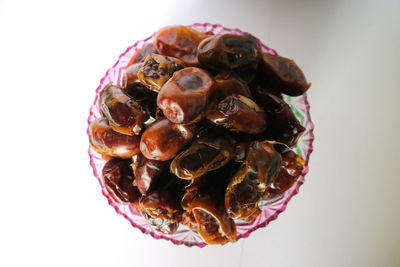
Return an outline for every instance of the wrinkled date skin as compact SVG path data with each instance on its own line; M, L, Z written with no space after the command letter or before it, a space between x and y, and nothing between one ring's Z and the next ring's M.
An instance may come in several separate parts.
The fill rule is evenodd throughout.
M129 159L124 159L114 158L107 162L104 166L102 171L102 175L106 189L115 199L125 203L136 203L141 195L137 188L133 186L134 176L131 167L130 168L131 160Z
M198 121L204 116L203 112L206 106L208 98L214 84L213 78L209 74L209 73L199 68L193 67L189 67L176 72L175 72L171 79L163 86L158 95L157 100L157 104L164 114L170 121L175 123L190 124Z
M225 210L223 196L230 174L229 169L233 166L229 165L229 167L224 167L212 173L209 173L197 179L187 188L182 200L182 206L188 214L189 219L193 218L195 222L191 221L192 226L197 224L197 230L207 244L223 244L227 242L235 242L237 233L235 223L229 216Z
M198 139L185 151L175 157L170 166L171 172L182 179L188 179L188 180L197 178L210 171L220 168L229 162L233 151L233 146L229 139L222 137L224 138L212 139Z
M159 184L157 188L153 189L144 196L139 199L139 210L150 226L154 229L162 233L169 234L175 233L179 225L179 223L182 219L183 210L180 204L183 192L182 187L179 183L178 178L165 174L169 177L162 177L163 183Z
M149 159L164 161L170 160L178 154L187 144L191 142L194 136L195 130L195 125L182 125L174 124L164 117L163 117L158 120L149 126L144 132L141 138L140 145L140 150L145 157Z
M137 81L130 83L125 89L124 87L124 92L135 101L139 103L143 110L152 117L155 118L156 108L157 108L156 103L157 93L150 90L145 86L138 80L135 80Z
M281 195L290 188L292 187L302 173L303 171L305 162L303 158L299 155L290 150L281 154L282 158L282 164L279 172L277 176L271 185L266 189L267 197L269 200L277 196Z
M126 135L116 132L110 127L106 118L99 118L92 122L89 127L89 139L90 143L94 150L100 154L105 158L111 157L126 158L130 158L138 153L139 153L139 144L140 140L138 136L134 135L132 136Z
M143 123L149 118L149 114L145 112L145 111L138 102L133 99L126 94L123 89L109 84L100 92L100 106L101 110L108 120L110 125L112 129L120 133L128 135L138 135L143 128Z
M199 63L207 68L219 70L229 70L242 69L253 64L258 64L261 57L261 49L256 39L250 35L246 34L242 35L230 34L223 34L221 35L217 35L211 36L205 39L199 44L198 51L198 57Z
M178 58L182 60L189 66L194 66L198 65L197 54L197 48L199 44L207 35L203 33L197 31L185 26L171 26L162 29L155 33L154 38L154 44L157 51L161 54Z
M289 148L295 146L298 140L305 130L305 129L300 123L289 106L285 101L274 95L266 92L262 92L257 95L258 104L263 107L268 116L268 126L266 130L262 135L266 137L267 139L272 140L286 144Z
M277 91L284 94L292 96L299 96L305 93L311 85L311 83L307 83L307 81L302 71L293 60L276 55L264 53L259 65L259 72L258 76L262 75L264 79L263 79L267 87L272 87Z
M232 72L222 72L214 77L215 84L210 97L210 101L215 102L219 102L229 96L234 95L241 95L248 98L252 98L251 92L246 83L246 82Z
M148 87L151 91L159 92L161 88L165 83L172 75L176 71L181 69L185 66L184 62L176 58L155 54L149 54L145 59L143 65L139 70L137 76L140 81Z
M264 195L266 189L274 180L279 171L281 164L281 157L279 153L275 151L273 144L267 141L260 142L254 141L250 146L250 147L245 160L238 172L233 177L229 184L225 193L225 206L228 213L232 218L244 220L248 220L253 217L252 215L259 212L258 204Z
M152 53L157 53L155 48L153 44L151 43L144 46L144 47L136 51L135 53L130 60L127 66L128 67L137 63L143 62L146 57L147 56Z
M135 178L135 182L140 192L144 195L146 195L147 191L153 186L162 175L163 171L165 170L168 165L167 162L148 159L141 154L138 154L133 160L132 166Z
M211 104L208 108L206 116L207 119L216 124L221 125L235 132L242 132L250 134L257 134L263 132L267 126L267 115L258 105L249 98L239 95L232 95L227 97L216 105Z

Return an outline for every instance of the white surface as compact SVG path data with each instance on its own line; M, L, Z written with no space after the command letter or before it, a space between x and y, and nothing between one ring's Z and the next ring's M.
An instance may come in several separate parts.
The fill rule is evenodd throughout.
M399 142L400 120L398 115L400 63L400 7L398 1L353 2L345 1L325 3L306 1L237 1L227 5L219 1L109 1L84 2L80 1L4 1L0 1L0 80L1 92L0 111L2 124L0 134L1 175L0 266L321 266L400 266L400 208L400 152ZM310 171L300 192L289 204L287 210L266 228L258 230L247 239L223 247L189 248L173 245L166 241L153 239L132 228L127 220L117 215L101 194L99 185L92 174L87 153L86 121L94 96L94 91L106 70L114 64L121 53L138 39L143 39L156 29L169 24L190 24L194 22L213 22L251 32L282 55L295 59L313 84L309 93L316 138L310 164Z

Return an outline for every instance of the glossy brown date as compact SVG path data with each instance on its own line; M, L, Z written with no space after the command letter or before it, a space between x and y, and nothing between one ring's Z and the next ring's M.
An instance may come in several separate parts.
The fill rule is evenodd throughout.
M197 178L208 172L219 168L228 163L231 157L233 149L233 145L228 138L222 137L223 138L207 139L198 139L185 151L175 157L170 166L170 171L181 179L188 179L188 180Z
M261 49L256 39L250 35L246 34L241 35L231 34L223 34L219 35L214 35L205 39L199 44L198 51L198 57L199 63L209 69L224 70L239 70L247 67L253 64L257 65L261 57Z
M271 199L277 196L281 195L290 188L292 187L302 173L303 171L305 162L303 158L299 155L290 150L281 154L282 158L282 164L279 172L275 179L270 186L268 186L266 190L267 198Z
M148 159L141 154L138 154L133 160L132 166L135 178L135 182L140 192L144 195L146 195L147 191L153 186L162 175L163 172L166 168L168 166L166 162Z
M208 97L214 84L213 78L205 71L199 68L193 67L189 67L176 72L175 72L171 79L166 82L160 91L157 98L157 104L164 114L170 121L175 123L190 124L196 122L202 118L204 110L206 106Z
M141 138L140 145L140 150L145 157L149 159L164 161L171 159L181 151L187 144L191 142L194 136L195 129L195 125L182 125L174 124L164 117L163 117L158 120L149 126L144 132Z
M149 118L149 114L143 109L139 103L127 95L123 89L109 84L100 92L100 97L99 104L102 111L108 120L111 128L116 131L123 134L130 135L138 135L143 128L143 123Z
M263 132L267 125L267 115L258 105L249 98L239 95L230 95L217 104L211 104L208 108L206 115L206 118L217 125L221 125L235 132L242 132L250 134L257 134Z
M172 176L167 173L166 176L161 178L161 183L155 188L139 199L139 210L150 226L157 231L167 234L172 234L176 231L182 218L183 210L180 204L183 192L183 188L178 178Z
M246 220L253 217L252 214L259 212L258 204L264 195L266 189L274 180L279 171L281 164L281 157L279 153L275 151L273 144L267 141L260 142L254 141L250 146L250 147L245 160L238 172L233 177L229 184L225 193L225 206L228 213L232 218Z
M184 61L187 65L191 66L195 66L198 64L197 55L197 48L199 44L207 35L197 31L185 26L171 26L162 29L155 33L154 38L154 44L157 51L161 54L178 58Z
M294 96L298 96L304 94L308 89L311 85L311 83L308 83L302 71L293 60L276 55L264 53L259 65L259 70L264 77L267 87L269 86L273 88L274 90L287 95Z
M144 47L136 51L134 55L132 57L127 65L127 67L131 67L130 66L140 62L143 62L144 58L146 58L146 56L152 53L156 53L155 47L154 47L152 43L145 45Z
M89 127L89 137L90 143L94 150L106 158L109 157L130 158L138 153L139 153L139 144L140 140L138 136L134 135L132 136L126 135L116 132L110 127L106 118L99 118L92 122Z
M214 77L215 85L213 89L210 97L210 101L215 102L219 102L229 96L234 95L241 95L251 99L252 97L250 90L247 85L246 82L232 72L222 72Z
M185 64L180 60L176 58L170 57L165 56L157 54L149 54L145 59L142 66L139 70L137 75L138 79L152 91L159 92L161 88L165 83L172 75L176 71L184 68Z
M262 135L266 137L268 140L272 140L283 143L290 147L295 146L298 140L305 130L305 129L300 123L289 106L285 101L274 95L266 92L261 92L257 94L256 98L258 102L264 109L268 116L268 126L266 130Z
M131 82L125 89L124 87L124 92L135 101L139 103L142 108L150 117L155 118L156 110L157 108L156 103L157 93L150 90L145 86L138 80L137 80L133 82ZM150 118L144 123L146 126Z
M232 242L236 241L236 226L233 220L229 216L225 210L223 196L230 174L228 170L232 166L226 167L226 166L213 173L209 173L197 179L187 188L182 200L182 206L188 214L189 219L194 219L195 222L189 220L192 226L197 225L197 230L206 243L210 244L223 244L227 242Z
M129 159L124 159L114 158L107 162L104 166L102 172L102 176L104 181L105 187L110 194L117 200L121 202L130 203L136 203L141 195L137 188L133 186L134 176L131 167L130 168L131 160Z

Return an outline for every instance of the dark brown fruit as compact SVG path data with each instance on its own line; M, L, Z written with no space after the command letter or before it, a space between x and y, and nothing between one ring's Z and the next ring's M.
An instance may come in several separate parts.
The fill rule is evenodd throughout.
M261 107L263 107L268 116L268 126L266 130L262 135L269 140L272 140L283 143L290 147L295 146L298 140L305 130L305 129L300 123L289 106L285 101L274 95L266 92L260 92L256 98Z
M242 132L250 134L257 134L263 132L267 126L267 117L265 112L254 102L249 98L239 95L230 95L217 104L210 104L207 110L206 118L215 124L220 125L234 132Z
M228 213L232 218L246 220L253 217L251 216L259 210L258 205L259 201L263 198L266 189L274 180L279 171L281 163L281 157L278 152L276 152L272 144L267 141L259 142L256 141L251 144L245 160L238 172L233 177L229 184L225 193L225 206Z
M134 135L132 136L126 135L116 132L109 126L106 118L99 118L92 122L89 127L89 137L90 143L94 150L100 154L104 157L109 157L130 158L138 153L139 153L139 144L140 140L138 136Z
M261 49L256 39L250 35L246 34L242 35L230 34L223 34L221 35L214 35L205 39L199 44L198 51L198 59L201 65L211 69L222 70L241 70L254 64L257 65L261 57Z
M188 180L197 178L210 171L218 169L228 163L231 157L233 150L233 146L229 139L225 137L209 139L198 139L185 151L175 157L170 166L171 172L182 179L188 179Z
M259 65L259 72L263 77L267 87L271 87L275 91L292 96L298 96L304 94L308 89L311 85L311 83L307 83L306 79L302 71L293 60L276 55L264 53Z
M191 124L201 119L204 115L203 113L207 103L207 100L214 84L213 78L205 71L199 68L193 67L189 67L176 72L175 72L171 79L166 83L164 85L158 95L157 100L157 104L164 114L171 122L176 123Z
M131 167L130 168L131 160L129 159L122 159L114 158L107 162L103 168L102 175L106 189L113 197L121 202L132 203L136 203L141 195L137 188L133 186L134 176Z
M172 176L167 173L162 177L159 184L139 200L139 210L150 226L157 231L167 234L171 234L175 232L179 226L179 223L182 219L183 210L180 204L183 193L183 185L178 178Z
M179 59L165 56L157 54L149 54L145 59L142 66L139 70L137 76L142 83L148 87L151 91L159 92L162 86L168 81L175 71L182 69L185 65L184 62Z
M140 145L140 150L145 157L149 159L159 160L164 161L171 159L177 155L189 142L191 142L194 136L195 126L193 125L182 125L174 124L164 117L163 117L158 120L149 126L144 132L141 138Z
M146 195L147 191L156 183L158 179L162 177L164 171L168 166L167 162L148 159L141 154L138 154L133 160L132 166L135 177L135 182L140 192L144 195Z
M292 187L302 173L305 163L303 158L290 150L282 154L282 164L279 172L277 176L271 185L267 187L266 192L269 199L273 198L277 196L281 195L290 188Z
M100 99L99 103L102 111L108 120L111 128L116 131L123 134L130 135L138 135L142 131L143 127L143 123L149 118L149 114L143 109L140 103L129 97L123 89L109 84L100 92Z
M164 28L155 33L154 38L154 44L157 51L161 54L178 58L184 61L187 65L191 66L195 66L198 64L197 55L197 48L199 44L207 35L197 31L185 26L170 26L165 28Z

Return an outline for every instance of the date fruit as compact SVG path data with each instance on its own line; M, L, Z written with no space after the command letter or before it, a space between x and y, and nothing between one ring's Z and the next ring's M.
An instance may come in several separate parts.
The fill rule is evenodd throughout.
M296 145L298 140L305 130L305 129L300 123L289 106L285 101L274 95L266 92L262 92L257 95L258 102L264 109L268 116L268 126L266 130L263 134L268 140L272 140L286 144L288 147L292 147Z
M139 210L142 215L150 226L154 229L162 233L169 234L174 234L179 226L179 223L182 219L183 210L180 204L183 195L182 187L177 178L167 174L165 175L169 177L162 177L162 183L156 188L147 193L147 194L139 199Z
M131 167L130 168L131 160L129 159L125 159L113 158L107 162L104 166L102 171L102 175L106 189L115 199L125 203L136 203L141 195L137 188L133 186L134 176Z
M207 111L206 118L215 124L223 126L234 132L242 132L250 134L257 134L263 132L267 126L267 115L258 105L249 98L239 95L230 95L217 104L211 104Z
M140 143L140 150L145 157L149 159L164 161L171 159L177 155L189 142L191 142L194 136L195 126L193 125L184 125L174 124L164 117L163 117L156 121L147 128L142 135Z
M267 187L266 191L268 200L277 196L281 195L290 188L292 187L302 173L303 171L305 162L303 158L292 151L290 150L281 154L282 158L282 164L279 172L275 179L270 186Z
M137 76L142 83L148 87L151 91L159 92L161 88L165 83L172 75L176 71L184 68L185 64L180 60L176 58L155 54L149 54L145 59L143 65L139 70Z
M123 89L118 87L114 86L110 83L100 92L100 106L103 113L108 120L111 128L116 131L123 134L130 135L138 135L143 128L143 123L149 118L149 114L143 109L139 103L127 95Z
M263 54L262 59L259 65L259 69L260 73L264 76L264 79L270 87L281 93L292 96L298 96L304 94L308 89L311 85L311 83L307 83L306 79L302 71L293 60L283 57L276 55L268 54Z
M167 166L166 162L148 159L141 154L138 154L133 160L132 166L135 178L135 182L140 192L144 195L146 195L147 191L152 187L162 175Z
M225 72L220 73L214 77L215 85L213 89L210 97L210 101L215 102L219 102L229 96L234 95L241 95L251 99L252 97L251 93L245 81L244 81L238 76L231 72Z
M187 187L184 195L182 199L182 206L188 214L186 216L190 218L194 218L195 223L189 220L192 225L197 225L197 230L206 243L211 244L223 244L227 242L235 242L237 233L235 223L228 215L224 206L224 192L229 181L231 165L228 165L214 172L211 172L195 180L191 185Z
M257 66L261 57L261 49L259 44L255 38L248 34L239 35L235 34L222 34L220 35L214 35L205 39L199 44L198 51L198 59L201 65L207 68L217 70L241 70L253 65Z
M206 106L208 97L214 84L213 78L205 71L199 68L193 67L188 67L174 73L171 79L166 82L160 91L157 98L157 104L167 118L173 123L186 124L190 124L196 122L202 118L204 110Z
M231 143L228 138L221 137L223 138L209 139L198 139L185 151L175 157L170 166L170 171L181 179L186 179L188 180L197 178L210 171L220 168L229 162L233 149L232 143Z
M161 54L178 58L184 61L187 65L191 66L195 66L198 64L197 55L197 48L199 44L207 35L203 33L197 31L185 26L171 26L162 29L155 33L154 38L154 44L157 51Z
M140 140L138 136L134 135L132 136L126 135L116 132L110 127L106 118L99 118L94 121L90 124L89 131L89 140L91 145L96 152L100 154L105 158L110 157L126 158L130 158L138 153L139 153L139 146Z
M245 160L238 172L233 177L229 184L225 193L225 206L228 213L232 218L246 220L253 217L251 216L259 210L258 204L265 194L266 189L274 180L279 171L281 163L281 157L279 153L275 151L273 144L267 141L258 142L254 141L250 146L250 147Z

